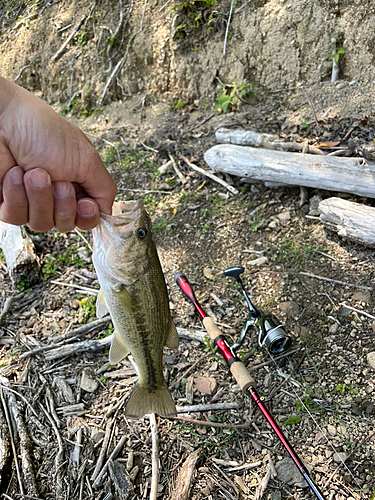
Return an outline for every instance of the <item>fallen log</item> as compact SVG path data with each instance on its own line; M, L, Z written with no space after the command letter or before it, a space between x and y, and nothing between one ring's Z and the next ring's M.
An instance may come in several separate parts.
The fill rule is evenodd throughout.
M290 185L311 187L355 194L368 197L375 198L375 164L368 162L362 158L341 158L316 155L292 153L288 152L253 148L227 144L223 144L212 147L204 154L204 158L208 165L215 170L237 176L259 180L266 182L276 182Z
M9 275L13 284L17 285L20 281L22 277L26 278L29 283L33 282L39 279L39 263L35 251L34 244L30 236L27 232L24 226L17 226L0 221L0 246L2 249L8 270Z
M318 209L320 213L320 217L326 228L351 241L371 247L375 247L375 227L374 223L375 217L375 208L348 201L337 197L332 197L320 202Z
M216 139L219 144L231 144L254 147L270 149L293 150L308 153L324 155L323 151L317 147L307 144L307 141L303 143L289 142L284 142L278 137L280 136L263 133L259 133L251 130L220 128L216 130L215 135Z

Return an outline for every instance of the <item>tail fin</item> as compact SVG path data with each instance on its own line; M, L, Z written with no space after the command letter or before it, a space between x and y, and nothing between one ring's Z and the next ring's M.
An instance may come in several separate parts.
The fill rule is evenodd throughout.
M155 413L163 417L169 417L176 416L176 407L166 384L164 383L161 387L154 392L150 392L147 388L137 384L133 390L125 409L125 416L134 419L138 419L142 417L146 414Z

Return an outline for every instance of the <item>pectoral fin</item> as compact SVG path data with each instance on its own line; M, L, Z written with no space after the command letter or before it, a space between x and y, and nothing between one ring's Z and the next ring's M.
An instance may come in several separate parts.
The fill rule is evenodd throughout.
M103 317L107 314L109 313L109 311L104 294L102 289L101 289L97 298L96 303L96 315L99 319Z
M172 350L176 350L178 347L179 343L178 334L175 326L171 318L170 324L170 328L167 336L165 340L164 345Z
M128 355L130 351L122 341L119 336L115 330L109 353L109 360L111 364L116 364L120 362L124 357Z

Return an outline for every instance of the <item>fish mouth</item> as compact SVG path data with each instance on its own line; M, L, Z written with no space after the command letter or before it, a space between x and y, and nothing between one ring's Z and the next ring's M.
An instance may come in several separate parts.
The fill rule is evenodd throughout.
M144 213L144 204L142 198L134 201L125 201L115 202L112 208L112 215L105 214L100 211L100 219L99 228L102 235L112 236L112 238L115 234L123 239L130 237L133 234L137 221L141 218Z

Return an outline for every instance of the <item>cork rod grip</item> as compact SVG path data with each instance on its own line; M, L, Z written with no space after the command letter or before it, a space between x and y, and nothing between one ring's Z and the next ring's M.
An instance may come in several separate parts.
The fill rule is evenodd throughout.
M255 382L249 373L244 364L240 361L234 361L230 366L230 370L233 376L237 382L242 391L246 393L247 389L251 386L255 387ZM203 324L209 335L212 341L213 341L219 336L223 334L210 317L205 317L203 320Z
M203 320L203 324L212 341L214 341L218 336L222 335L222 333L218 327L215 324L211 318L207 316Z
M243 393L247 393L247 390L250 386L255 387L255 382L245 366L241 361L236 361L230 366L230 370L233 376L234 377Z

